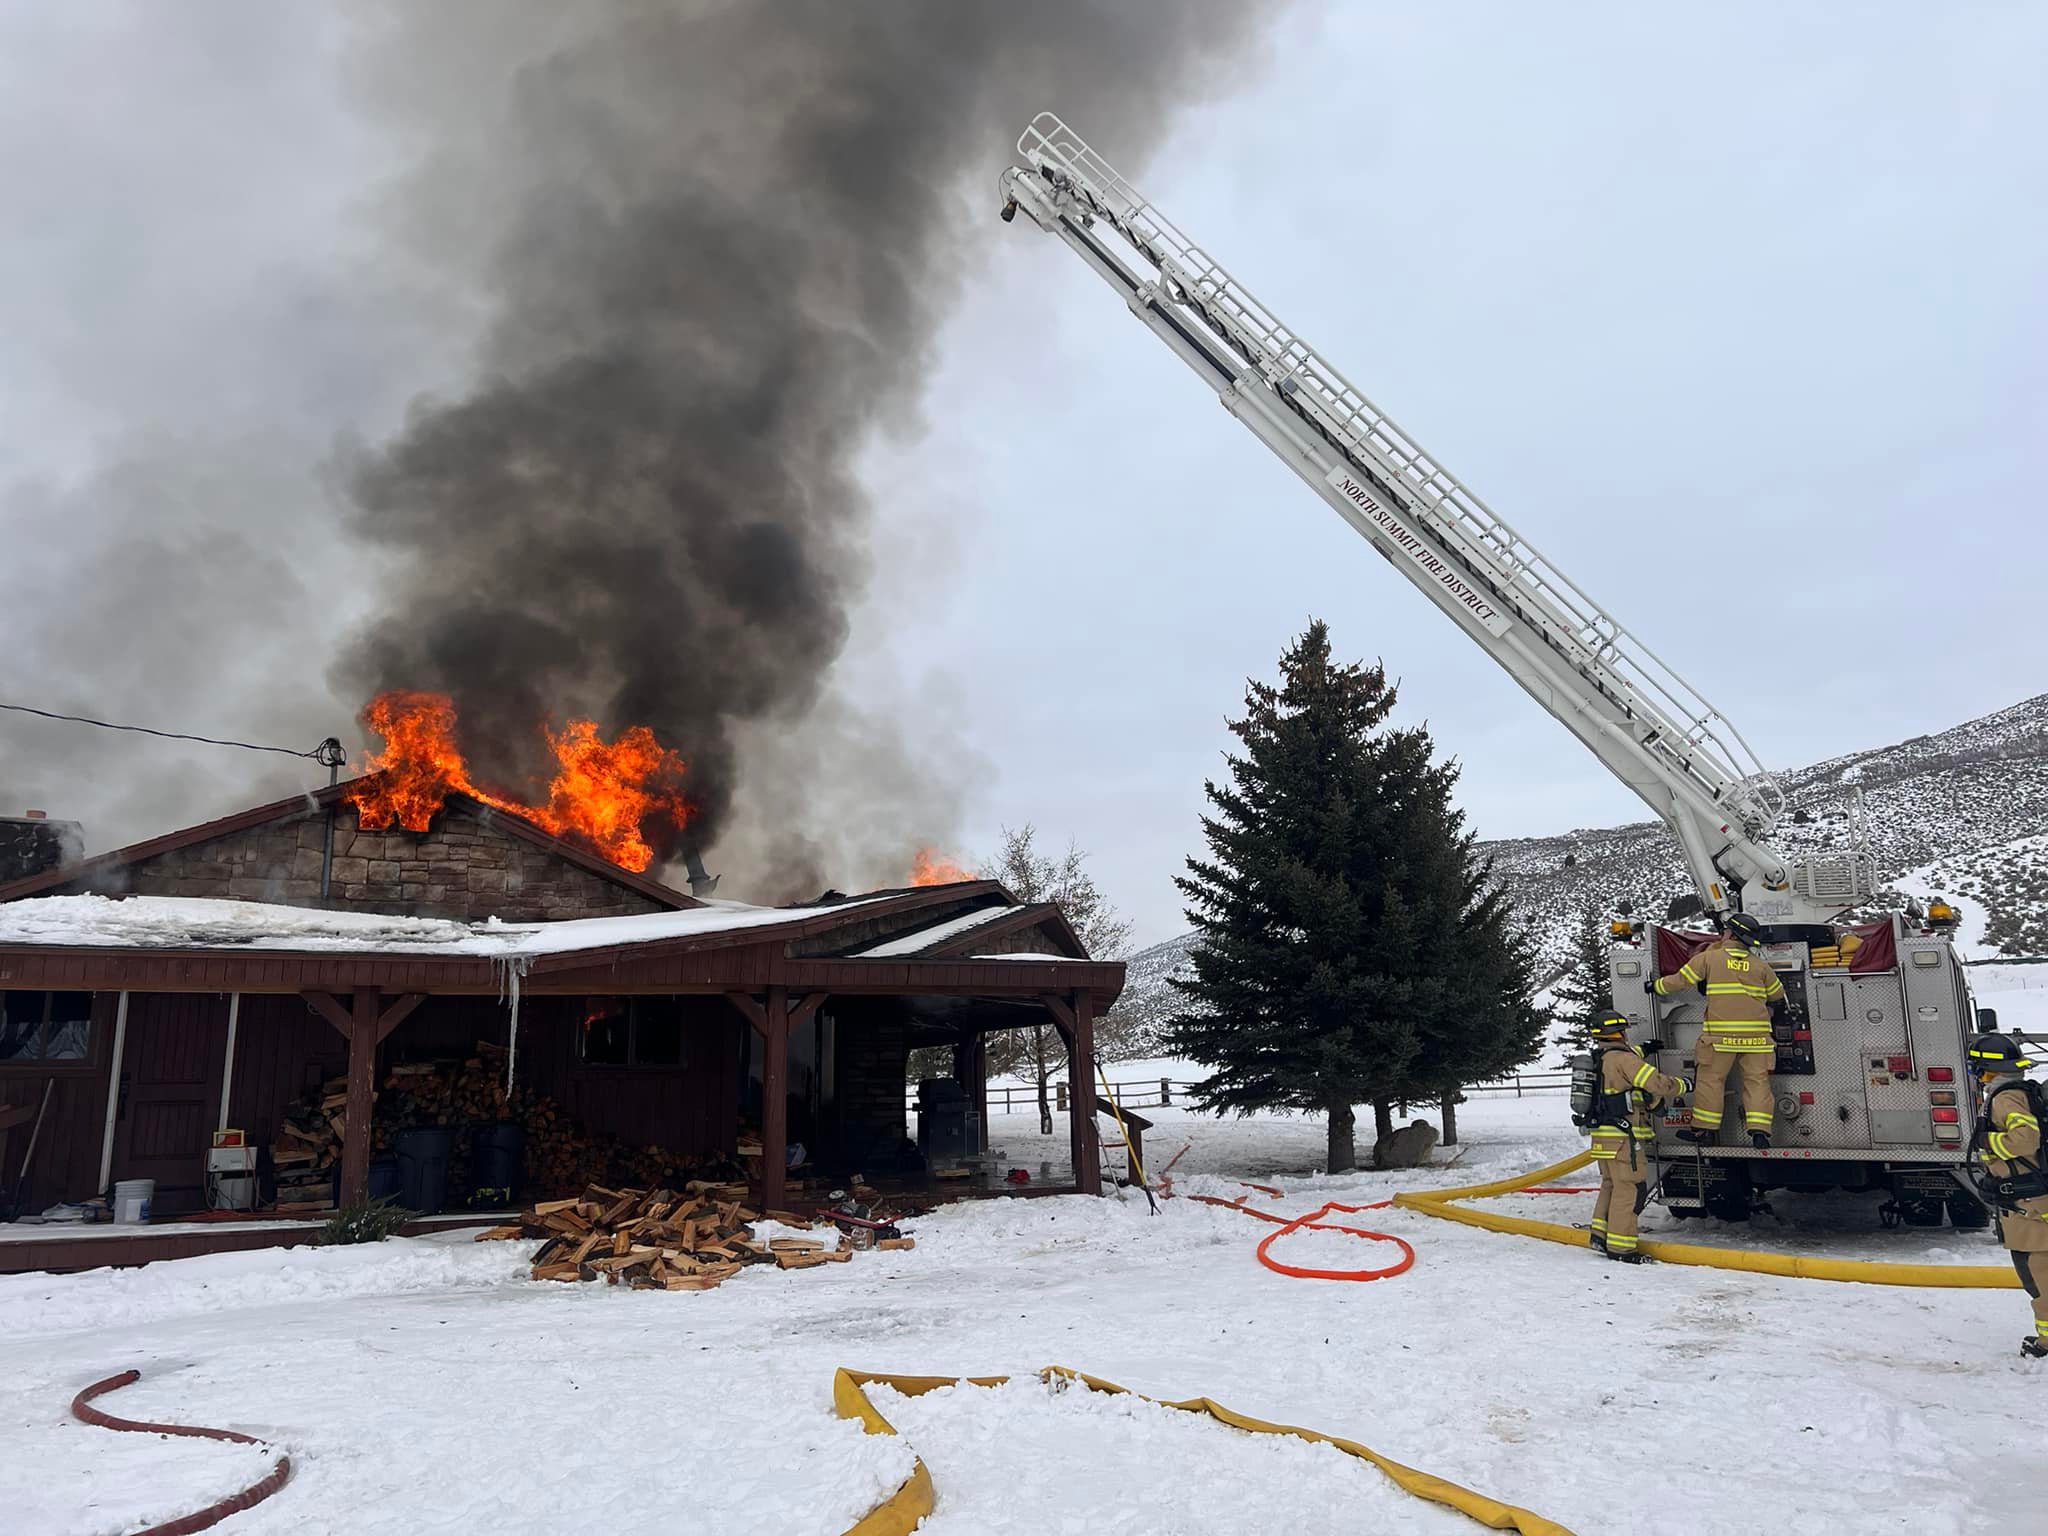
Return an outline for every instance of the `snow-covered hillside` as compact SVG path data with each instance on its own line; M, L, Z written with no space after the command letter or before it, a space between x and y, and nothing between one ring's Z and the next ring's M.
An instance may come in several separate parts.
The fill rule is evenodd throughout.
M2001 851L2017 841L2034 843L2048 827L2048 694L1942 732L1781 774L1789 808L1773 843L1788 856L1847 843L1858 788L1881 879L1894 880L1914 870L1967 855L1977 875L1971 892L2010 943L1993 945L2005 954L2040 953L2043 946L2024 942L2048 916L2048 861L2038 851L2022 862ZM1660 822L1640 822L1621 827L1482 844L1525 919L1535 927L1548 958L1559 962L1567 949L1573 916L1589 899L1607 913L1624 897L1646 916L1662 917L1675 899L1693 894L1674 843Z
M1169 977L1189 975L1194 936L1191 932L1149 947L1126 958L1127 985L1110 1018L1114 1028L1104 1033L1101 1054L1112 1061L1154 1055L1161 1047L1165 1022L1178 1005L1179 997L1168 984Z
M2048 955L2048 693L1943 732L1829 760L1782 774L1789 812L1773 842L1788 855L1846 843L1858 788L1881 877L1919 891L1940 891L1978 911L1982 955ZM1563 962L1574 916L1587 901L1609 914L1625 898L1643 915L1660 918L1691 889L1674 843L1661 823L1648 822L1480 844L1545 953L1542 980ZM1145 1019L1163 1018L1173 1001L1165 979L1185 967L1193 937L1184 934L1132 956L1124 1006Z

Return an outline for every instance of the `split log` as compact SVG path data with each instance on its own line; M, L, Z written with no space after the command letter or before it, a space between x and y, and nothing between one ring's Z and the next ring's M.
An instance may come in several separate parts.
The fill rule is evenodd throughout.
M592 1183L579 1198L542 1201L522 1213L518 1223L495 1227L479 1234L479 1240L540 1239L531 1270L535 1279L597 1281L643 1290L695 1291L709 1289L748 1266L773 1264L784 1270L851 1261L852 1249L843 1237L835 1250L821 1238L781 1236L765 1241L756 1239L752 1225L762 1218L738 1197L714 1198L719 1186L693 1188L617 1189ZM776 1219L799 1224L793 1213L783 1211Z

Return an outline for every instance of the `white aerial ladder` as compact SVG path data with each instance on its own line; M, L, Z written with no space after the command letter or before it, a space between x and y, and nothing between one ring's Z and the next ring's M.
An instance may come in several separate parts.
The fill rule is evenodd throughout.
M1020 210L1082 257L1145 326L1214 390L1225 406L1671 827L1705 908L1717 918L1740 909L1771 931L1764 953L1787 987L1788 1006L1775 1021L1774 1144L1761 1149L1725 1140L1702 1150L1673 1139L1691 1115L1681 1104L1664 1115L1656 1149L1667 1203L1682 1214L1748 1215L1752 1193L1773 1188L1883 1190L1901 1221L1982 1226L1983 1210L1955 1185L1974 1124L1962 1043L1979 1022L1948 926L1895 914L1874 924L1830 926L1876 893L1875 861L1866 844L1786 862L1768 846L1785 805L1783 792L1732 724L1178 229L1055 115L1044 113L1019 138L1021 163L1000 177L1005 222ZM1615 1005L1630 1017L1633 1037L1670 1072L1693 1068L1702 1012L1698 996L1648 996L1668 932L1619 923L1609 962Z
M1564 725L1673 830L1704 905L1715 914L1742 909L1768 924L1825 923L1874 893L1875 863L1865 848L1787 863L1766 844L1785 806L1782 791L1738 732L1711 704L1424 450L1329 362L1182 233L1055 115L1043 112L1017 142L1023 164L1002 174L1005 221L1018 209L1066 243L1112 286L1134 314L1217 393L1222 403Z

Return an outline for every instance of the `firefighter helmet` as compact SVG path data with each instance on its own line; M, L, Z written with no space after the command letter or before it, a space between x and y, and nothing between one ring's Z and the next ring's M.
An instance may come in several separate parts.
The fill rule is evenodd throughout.
M2036 1064L2022 1052L2020 1043L2001 1033L1991 1032L1976 1036L1968 1043L1967 1054L1970 1070L1984 1076L2018 1075Z
M1609 1010L1595 1017L1589 1028L1590 1035L1597 1040L1614 1040L1625 1039L1629 1024L1628 1017L1617 1011Z
M1764 928L1752 915L1738 912L1729 915L1723 923L1726 934L1752 947L1764 942Z

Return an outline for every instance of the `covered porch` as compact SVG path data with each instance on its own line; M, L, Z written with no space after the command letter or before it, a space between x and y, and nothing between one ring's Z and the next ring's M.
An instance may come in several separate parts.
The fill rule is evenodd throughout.
M930 910L934 897L924 892L825 910L757 911L722 929L704 912L574 923L512 955L352 947L344 951L0 944L0 990L85 1000L84 1048L72 1060L0 1076L5 1103L63 1102L39 1133L35 1208L102 1192L120 1178L158 1177L165 1217L194 1215L204 1203L204 1150L216 1126L233 1126L267 1148L293 1099L327 1084L340 1134L332 1193L344 1205L367 1196L380 1120L405 1072L483 1052L508 1094L541 1093L598 1135L734 1165L759 1209L801 1209L854 1172L897 1197L928 1201L1007 1191L984 1161L936 1170L907 1133L906 1064L916 1046L947 1045L960 1099L985 1127L985 1042L991 1031L1051 1023L1067 1046L1074 1089L1057 1190L1100 1192L1099 1131L1093 1120L1093 1022L1122 986L1121 966L1035 951L974 957L862 954L877 925ZM271 1221L220 1220L175 1233L179 1253L305 1240L303 1228ZM110 1240L44 1227L37 1242L0 1243L0 1270L25 1268L47 1243ZM1051 1192L1042 1177L1017 1193Z

